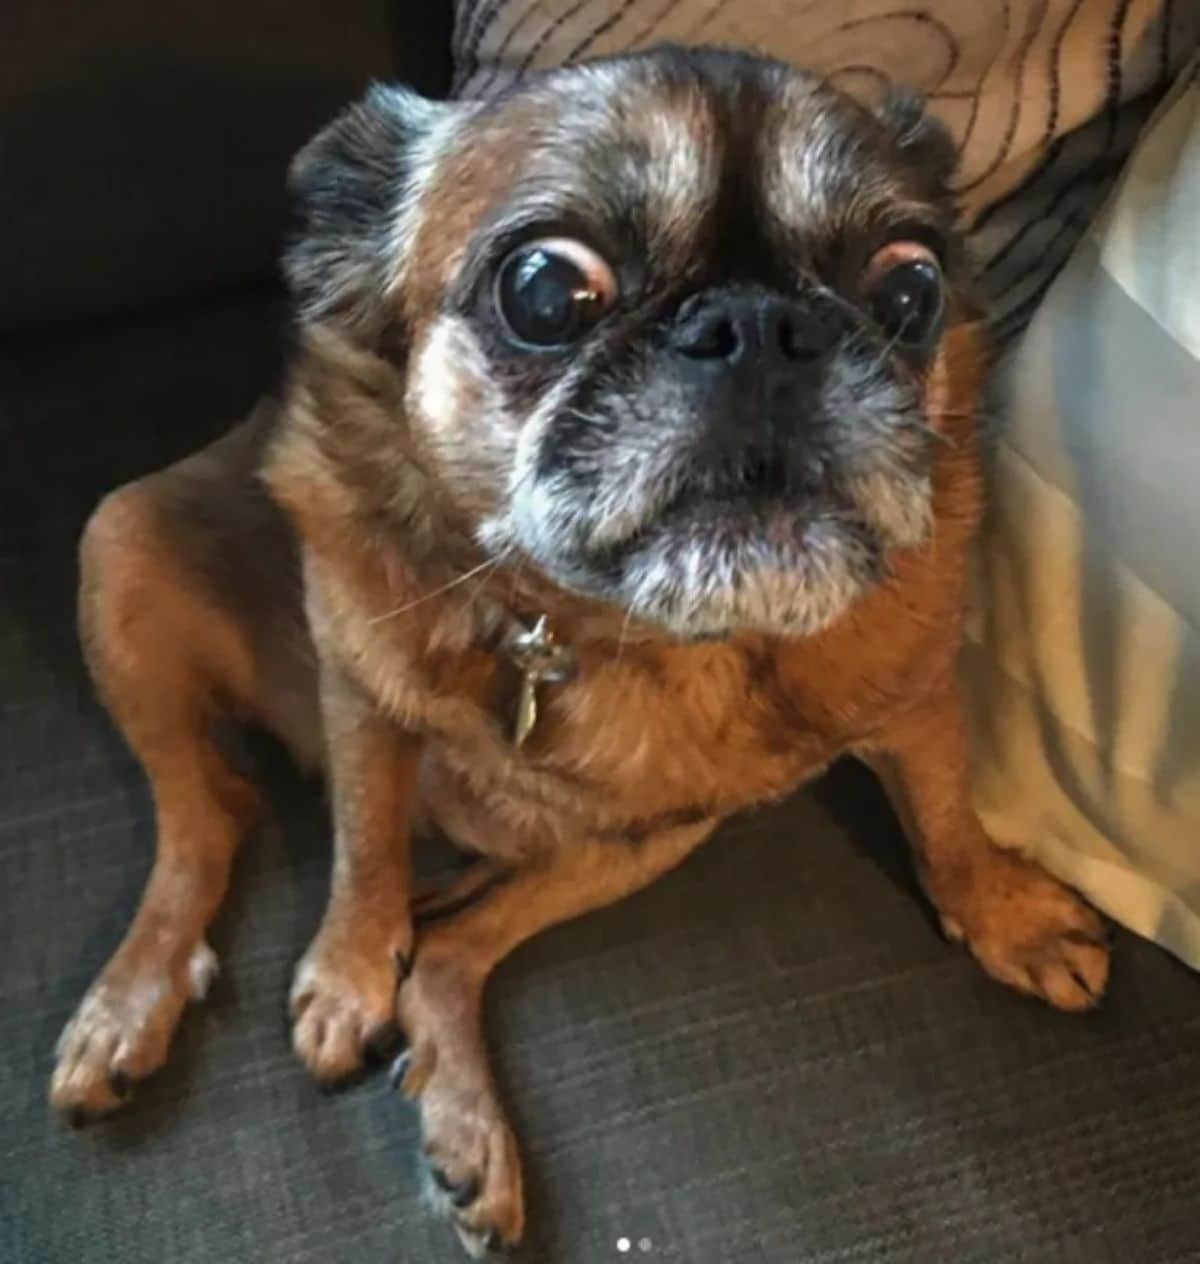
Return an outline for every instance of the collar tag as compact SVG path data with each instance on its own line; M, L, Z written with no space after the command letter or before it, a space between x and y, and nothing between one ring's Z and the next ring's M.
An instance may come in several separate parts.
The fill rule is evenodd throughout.
M573 678L577 670L577 657L573 650L557 642L546 615L540 615L531 629L518 625L506 638L503 649L522 675L511 740L515 748L523 746L536 725L538 717L538 688L545 684L563 683Z

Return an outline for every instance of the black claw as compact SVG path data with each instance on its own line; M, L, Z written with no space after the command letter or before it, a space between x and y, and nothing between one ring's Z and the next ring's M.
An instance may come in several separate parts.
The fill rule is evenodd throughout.
M471 1176L460 1182L453 1182L441 1168L433 1166L431 1170L434 1182L448 1197L453 1206L460 1209L467 1207L477 1198L480 1188L480 1183L477 1177Z
M118 1070L111 1073L109 1079L111 1090L118 1100L123 1101L129 1097L132 1087L128 1074Z
M70 1127L77 1130L81 1129L86 1126L89 1121L87 1113L82 1107L74 1107L67 1113L67 1121Z
M482 1245L484 1251L491 1254L512 1255L516 1249L515 1244L505 1243L496 1229L491 1229L483 1240Z
M399 1090L410 1066L411 1060L411 1050L407 1048L399 1053L392 1063L388 1073L388 1080L390 1087L394 1090Z
M369 1035L365 1043L364 1049L370 1061L377 1065L387 1061L395 1054L402 1037L399 1027L394 1023L388 1023L378 1028Z
M463 1209L474 1203L478 1196L480 1189L480 1185L477 1178L472 1177L465 1181L455 1190L449 1192L451 1202L457 1209Z
M1097 999L1097 995L1087 981L1078 971L1071 969L1069 972L1072 978L1075 982L1094 1003Z
M406 980L411 973L413 964L413 954L405 954L397 949L394 955L398 975L401 981Z
M1081 946L1107 948L1112 946L1112 933L1110 929L1106 929L1097 937L1076 928L1065 932L1062 938L1067 942Z

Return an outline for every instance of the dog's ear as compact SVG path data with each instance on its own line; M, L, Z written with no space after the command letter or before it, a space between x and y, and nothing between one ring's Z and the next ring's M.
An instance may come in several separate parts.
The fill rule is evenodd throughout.
M376 85L307 144L294 159L288 177L297 226L284 258L284 269L301 322L337 324L367 338L379 330L386 311L386 302L403 270L415 220L413 206L435 163L439 139L457 110L452 104L430 101L405 88Z
M929 114L922 98L915 93L892 87L876 109L876 115L890 136L898 151L939 191L947 190L958 164L958 150L952 135L942 122Z

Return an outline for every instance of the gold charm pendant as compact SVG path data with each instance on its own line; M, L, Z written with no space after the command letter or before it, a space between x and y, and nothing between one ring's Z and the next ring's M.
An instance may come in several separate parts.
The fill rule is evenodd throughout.
M521 680L512 736L513 746L521 748L536 726L538 716L538 690L541 685L566 682L574 676L577 669L575 652L557 643L546 616L541 615L532 629L521 628L510 635L505 644L506 652L521 673Z

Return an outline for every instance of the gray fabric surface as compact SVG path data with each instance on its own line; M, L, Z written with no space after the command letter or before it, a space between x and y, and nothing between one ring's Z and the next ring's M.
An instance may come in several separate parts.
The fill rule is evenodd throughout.
M880 1261L1176 1263L1200 1259L1200 984L1162 952L1123 936L1110 1001L1091 1018L1064 1018L988 983L963 954L941 943L913 891L894 828L867 778L846 772L782 809L734 824L681 871L626 904L543 936L506 965L491 995L491 1034L527 1152L533 1232L522 1259L547 1264L602 1264L623 1259L708 1264ZM150 857L150 813L140 776L85 687L71 626L74 536L100 491L191 448L246 407L270 378L275 310L269 295L236 304L76 337L8 345L0 374L0 830L0 1260L5 1264L346 1264L399 1260L433 1264L460 1258L448 1230L426 1218L414 1173L415 1116L377 1077L341 1095L321 1095L291 1056L283 1013L289 970L317 925L329 852L320 795L264 748L279 820L246 848L213 939L226 967L208 1006L188 1013L171 1067L148 1085L126 1116L77 1134L50 1118L43 1095L55 1035L130 917Z

